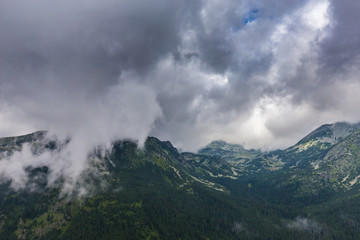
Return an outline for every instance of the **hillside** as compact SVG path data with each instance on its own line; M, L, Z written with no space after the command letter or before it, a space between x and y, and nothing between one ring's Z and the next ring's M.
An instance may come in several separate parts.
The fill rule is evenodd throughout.
M29 165L26 169L28 181L24 187L16 190L12 187L10 179L3 179L0 188L0 234L2 239L358 239L360 235L360 183L360 132L355 125L341 123L321 126L290 148L264 153L254 150L246 150L240 146L219 142L212 143L198 153L181 153L169 142L150 137L146 141L143 149L139 149L136 143L129 140L115 141L111 148L104 152L93 150L97 158L90 158L89 167L83 174L81 180L71 192L63 192L64 179L60 177L55 184L49 184L48 179L51 173L51 168L44 166L34 168ZM46 140L46 132L38 132L24 136L0 139L2 158L10 156L24 147L28 143L33 154L46 151L60 151L64 143ZM246 159L246 166L235 163Z

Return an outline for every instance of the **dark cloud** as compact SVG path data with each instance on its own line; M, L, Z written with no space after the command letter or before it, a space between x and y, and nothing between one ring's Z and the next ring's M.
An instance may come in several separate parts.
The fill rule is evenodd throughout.
M186 150L195 150L208 142L219 138L253 147L273 148L288 146L315 127L323 123L341 120L358 121L360 115L348 105L357 106L360 100L356 93L360 88L358 77L360 34L357 28L359 5L355 0L338 1L316 0L266 1L198 0L150 1L142 0L68 1L41 1L31 2L23 0L10 1L0 0L0 65L1 135L16 134L46 128L52 129L57 132L76 133L80 139L89 138L88 133L94 131L93 137L108 141L114 138L130 137L142 140L148 133L170 141ZM88 148L96 143L90 142Z
M357 23L360 21L360 17L358 13L360 9L360 2L349 0L343 1L331 1L331 15L333 19L332 28L330 35L321 45L321 61L322 70L326 71L330 73L342 71L346 71L355 64L358 64L360 51L360 37L358 25Z

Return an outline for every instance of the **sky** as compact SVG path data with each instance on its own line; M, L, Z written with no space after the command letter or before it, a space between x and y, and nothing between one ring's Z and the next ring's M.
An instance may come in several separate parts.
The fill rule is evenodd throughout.
M289 147L320 125L339 121L360 122L360 29L360 2L356 0L172 0L63 0L59 1L37 0L0 0L0 136L10 136L28 133L38 130L48 130L59 138L72 137L74 144L70 150L78 158L85 156L88 150L99 144L107 144L116 139L137 139L141 145L148 135L170 141L183 151L195 151L212 141L221 139L229 142L242 144L248 148L260 148L266 150Z

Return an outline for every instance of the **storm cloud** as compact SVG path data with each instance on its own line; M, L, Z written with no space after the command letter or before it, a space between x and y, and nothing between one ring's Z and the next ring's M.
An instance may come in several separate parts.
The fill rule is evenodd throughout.
M194 151L213 140L222 139L230 142L243 144L247 147L270 149L287 147L295 143L304 135L321 124L342 121L356 122L360 120L360 83L359 79L360 33L357 26L360 4L354 0L339 1L323 0L260 1L212 0L156 0L52 1L0 0L0 136L21 134L44 129L64 138L70 136L74 139L74 149L84 149L78 158L83 158L88 150L100 144L108 144L115 139L130 138L143 142L147 135L153 135L165 140L169 140L183 150Z

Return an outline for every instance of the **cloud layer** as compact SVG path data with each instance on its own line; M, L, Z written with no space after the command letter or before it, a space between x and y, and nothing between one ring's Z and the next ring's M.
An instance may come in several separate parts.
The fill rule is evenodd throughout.
M170 141L184 150L194 151L213 140L220 139L257 148L270 149L288 147L320 124L338 121L360 121L359 79L360 33L357 26L360 4L354 0L339 1L331 0L249 1L221 0L153 0L128 0L32 1L19 0L11 1L0 0L0 135L4 136L25 133L45 128L64 137L71 135L74 140L74 151L78 151L80 160L90 148L101 143L107 144L117 138L132 138L142 142L148 134Z

